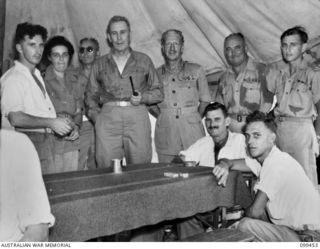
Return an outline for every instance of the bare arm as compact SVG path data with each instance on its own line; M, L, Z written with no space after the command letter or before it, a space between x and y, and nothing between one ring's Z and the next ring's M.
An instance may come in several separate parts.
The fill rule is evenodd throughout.
M225 158L221 158L215 166L212 172L214 172L213 173L218 181L218 185L226 186L226 184L228 176L230 170L236 170L242 172L251 172L251 169L246 165L245 160L246 159L236 159L230 160Z
M210 102L206 102L200 101L200 103L198 109L199 112L201 117L202 118L204 114L205 109L209 103Z
M21 238L20 242L29 241L44 241L42 242L48 241L48 233L49 227L48 229L48 224L43 224L43 223L41 224L31 225L27 227L23 237Z
M319 138L320 134L320 119L319 114L316 119L314 125L315 123L315 128L318 139L319 142L320 136ZM318 115L320 112L320 101L318 101L315 106L317 110Z
M68 121L67 118L48 118L38 117L31 115L25 113L21 111L17 111L19 112L10 112L8 116L9 122L16 128L34 129L41 128L50 128L54 131L60 135L64 135L71 131L72 127L70 126Z
M254 201L251 206L248 207L245 211L245 216L248 217L261 220L268 222L270 222L266 210L266 205L269 199L265 193L259 190L258 191L255 197Z

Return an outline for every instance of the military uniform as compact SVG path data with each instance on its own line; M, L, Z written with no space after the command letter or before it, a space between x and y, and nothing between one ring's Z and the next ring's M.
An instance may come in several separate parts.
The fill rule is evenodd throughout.
M169 162L182 150L186 149L197 140L205 135L204 128L201 121L201 117L198 110L199 101L204 102L211 102L208 85L204 71L199 65L182 60L177 71L172 72L164 65L163 65L157 69L159 77L163 80L165 100L157 105L160 110L160 114L157 118L155 132L155 142L156 148L160 162Z
M124 155L128 164L146 163L151 162L152 155L151 144L151 126L146 105L155 104L163 100L163 88L153 64L151 60L147 55L132 50L129 58L121 75L116 64L110 53L97 59L93 66L92 71L86 93L87 93L86 102L88 106L88 117L98 113L95 124L96 134L96 156L98 167L110 167L112 159L117 158L122 159ZM135 90L142 94L141 104L135 107L129 102L133 92L130 81L131 76Z
M92 122L88 118L86 114L87 113L87 109L84 102L85 92L89 80L89 76L87 77L84 72L84 69L80 67L76 70L78 70L79 75L82 75L81 79L83 79L78 82L78 86L81 99L82 108L82 122L81 127L79 131L79 158L78 169L81 170L88 169L92 169L96 168L95 151L95 135L94 126Z
M241 133L246 120L247 115L257 110L267 113L270 109L273 101L273 95L267 91L266 84L266 66L249 58L247 64L243 71L241 71L237 77L231 68L227 69L220 77L217 95L217 100L225 105L231 118L230 131Z
M304 60L299 66L296 72L291 77L289 71L289 66L279 70L270 69L267 77L269 90L276 95L277 100L277 104L274 110L277 124L277 144L280 149L288 153L298 161L303 167L306 173L315 186L318 185L316 165L316 157L319 153L319 148L313 123L314 120L317 115L315 105L320 99L320 72L316 72L309 68Z
M78 87L79 81L83 80L85 76L80 74L74 69L70 68L65 71L64 83L60 82L57 77L53 70L53 66L51 64L46 70L44 79L47 91L51 99L57 114L57 116L63 116L71 118L80 128L81 123L81 119L79 118L81 114L81 106L82 106L80 93ZM69 171L74 171L78 169L79 143L79 139L72 141L67 140L56 135L55 142L55 166L56 168L54 173Z

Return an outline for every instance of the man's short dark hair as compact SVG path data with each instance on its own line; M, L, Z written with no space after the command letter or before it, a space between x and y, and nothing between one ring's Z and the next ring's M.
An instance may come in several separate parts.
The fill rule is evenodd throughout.
M88 41L89 41L95 44L97 50L98 52L100 48L99 47L99 43L95 38L91 37L84 37L86 38L82 38L79 43L81 45L83 42Z
M53 37L49 39L45 46L43 56L44 54L43 59L46 65L50 64L50 61L49 63L48 59L51 53L52 48L59 45L67 47L70 58L69 59L69 64L72 60L73 54L74 54L74 50L73 46L69 40L63 36L53 36Z
M106 29L107 34L110 34L111 30L109 29L111 29L111 25L114 23L119 22L125 22L127 25L130 32L131 29L130 24L127 18L123 16L113 16L109 21L107 27L107 31Z
M25 22L17 25L15 34L14 38L13 47L13 51L15 51L14 58L14 59L18 59L19 57L19 53L17 53L15 46L26 38L24 37L28 35L31 40L34 36L39 35L42 37L43 42L45 42L47 38L47 29L40 25L28 23L29 22Z
M299 35L301 40L301 41L303 44L308 42L308 35L305 29L306 28L304 28L300 26L296 26L294 27L289 29L284 32L283 33L280 38L281 42L282 42L285 37L293 35Z
M225 105L222 104L218 102L213 102L215 103L210 103L210 104L206 106L204 113L204 116L206 116L208 112L220 109L222 112L225 118L226 116L227 118L228 114L227 110L225 106Z
M166 41L166 38L169 32L174 32L179 36L181 45L185 44L184 43L184 38L183 34L180 30L174 29L171 29L167 30L162 34L161 39L161 45L164 46Z
M225 38L224 42L225 44L227 40L231 38L236 37L240 38L243 42L244 44L245 42L245 38L243 34L239 32L237 33L233 33L229 35Z
M248 126L248 125L254 122L263 122L268 129L272 132L276 134L277 126L275 121L272 115L263 113L263 112L258 111L254 111L254 112L248 115L246 119L246 124L243 130L245 132Z

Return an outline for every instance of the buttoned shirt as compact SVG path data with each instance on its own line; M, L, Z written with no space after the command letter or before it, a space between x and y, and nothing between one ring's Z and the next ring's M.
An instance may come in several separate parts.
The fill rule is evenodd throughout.
M268 196L267 211L272 222L277 225L287 226L295 230L302 230L306 229L315 230L320 230L320 195L306 175L300 164L288 154L279 150L276 146L274 146L264 161L256 184L255 189L263 192Z
M20 111L34 116L48 118L55 118L56 114L55 109L46 91L45 90L45 95L35 81L29 69L21 63L19 61L15 61L15 65L4 74L1 78L1 98L2 120L2 126L5 128L14 129L11 125L8 120L8 116L10 112L16 112ZM45 89L45 85L39 71L36 68L34 73L38 80L43 86ZM30 131L45 132L45 129L27 129Z
M163 101L163 85L158 76L151 59L145 54L131 50L131 53L129 58L122 73L120 73L111 53L110 53L99 58L94 63L86 93L87 93L86 102L89 108L89 116L93 113L99 112L100 106L109 101L129 101L133 93L133 90L131 86L130 77L132 78L132 82L134 86L134 91L139 91L142 95L141 103L148 105L157 103Z
M178 68L174 71L170 71L165 65L163 65L157 69L159 75L163 82L165 96L164 100L160 103L158 105L160 109L181 108L194 106L198 107L199 101L206 102L211 102L211 98L207 81L204 71L199 64L192 63L185 61L181 61Z
M269 91L276 95L277 101L277 105L275 108L274 112L276 116L284 116L306 118L311 118L317 116L315 105L320 100L320 72L317 72L308 67L306 62L302 61L298 66L297 71L290 76L289 66L286 66L280 70L270 69L267 77L268 87Z
M219 84L217 94L217 100L225 105L230 115L234 114L241 115L247 115L251 113L256 110L259 110L263 112L268 112L272 105L273 99L273 95L267 91L266 80L266 66L263 64L255 61L248 57L248 61L246 67L236 76L233 70L229 68L222 74L219 80Z
M87 83L87 78L81 73L76 69L70 68L65 71L65 76L62 82L59 80L53 70L53 65L51 65L47 68L44 79L47 91L52 101L55 108L57 114L68 114L73 118L80 113L83 107L83 98L84 90L85 86L82 86Z
M245 159L246 164L255 175L259 174L261 167L257 160L253 159L247 154L246 149L245 139L244 135L238 133L234 133L229 131L228 138L226 143L220 150L218 157L218 159L225 158L230 160L237 159ZM186 150L179 153L181 155L185 156L185 161L196 161L200 166L215 167L214 142L211 136L206 136L201 138Z

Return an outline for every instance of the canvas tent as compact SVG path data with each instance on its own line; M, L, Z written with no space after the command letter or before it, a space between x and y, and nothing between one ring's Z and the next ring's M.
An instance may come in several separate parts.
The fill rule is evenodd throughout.
M223 42L225 37L232 32L241 32L246 36L250 55L256 59L267 63L277 61L281 59L279 48L279 37L284 30L296 25L303 25L307 30L310 37L309 47L313 47L320 43L320 0L314 0L180 0L33 0L0 0L0 38L3 49L0 54L0 60L3 52L3 72L11 65L12 52L11 47L12 39L17 23L28 21L41 24L47 28L50 36L57 35L63 35L70 39L77 49L78 40L86 36L96 37L100 44L102 54L106 53L109 49L105 41L106 37L105 31L108 20L114 15L122 15L129 18L132 28L132 48L147 53L152 59L155 65L159 66L163 61L160 51L159 41L162 32L169 28L176 28L182 30L186 39L184 59L202 64L208 74L223 70L226 64L223 52ZM310 54L315 58L320 58L320 46L316 46ZM77 66L77 58L75 57L73 63Z

